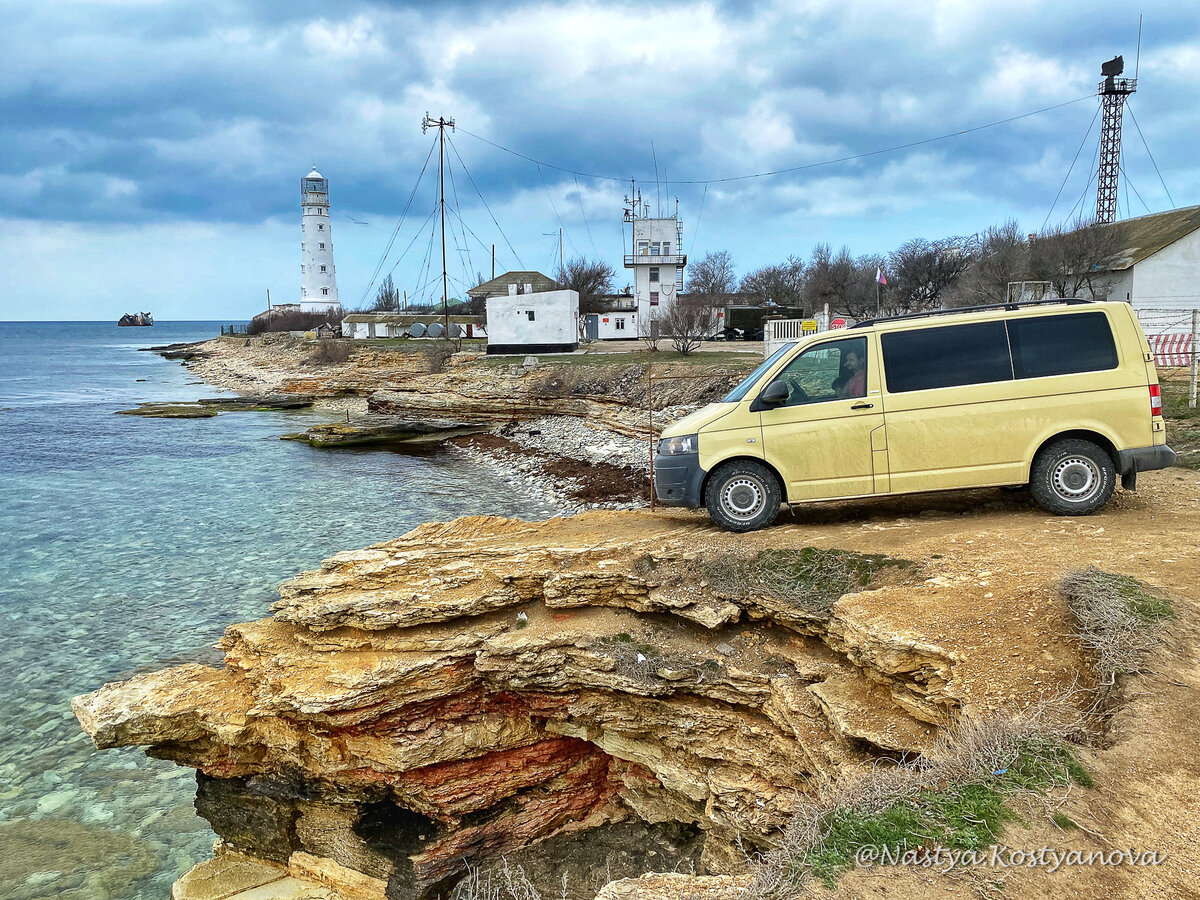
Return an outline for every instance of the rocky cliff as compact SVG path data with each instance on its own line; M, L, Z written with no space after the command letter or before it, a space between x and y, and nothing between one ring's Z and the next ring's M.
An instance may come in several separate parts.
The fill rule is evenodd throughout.
M1075 651L1047 640L1036 668L988 677L989 663L1030 641L1062 632L1065 613L1042 599L1001 600L962 576L945 603L947 581L915 561L799 546L794 528L749 537L719 533L697 521L634 513L601 513L534 524L483 516L421 526L396 541L338 555L283 585L272 617L226 630L223 668L187 665L105 686L73 703L80 722L100 748L134 745L198 770L197 807L228 846L258 859L323 871L346 894L404 898L436 895L467 870L535 845L564 858L580 859L579 836L593 849L620 845L622 864L613 872L612 853L595 864L613 878L686 865L721 874L742 871L747 853L770 846L801 796L826 780L885 755L921 752L954 717L1035 695L1079 665Z

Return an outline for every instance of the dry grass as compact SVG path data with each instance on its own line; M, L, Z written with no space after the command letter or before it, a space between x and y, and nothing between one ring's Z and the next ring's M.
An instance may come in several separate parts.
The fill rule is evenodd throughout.
M321 339L315 346L305 362L306 365L313 366L340 364L348 360L352 351L352 346L348 340Z
M909 567L911 563L877 554L865 555L849 551L808 547L797 550L765 550L750 558L728 553L707 560L703 566L703 574L716 592L733 600L748 600L764 595L787 602L800 612L817 617L828 616L833 604L845 594L863 590L886 567Z
M498 869L485 875L476 868L470 868L465 878L458 883L451 894L451 900L552 900L541 893L528 877L520 866L511 864L507 859L502 859ZM561 898L567 898L567 875L564 871L562 878L562 887Z
M1076 637L1094 654L1096 671L1105 685L1114 685L1118 676L1139 671L1147 653L1159 642L1153 628L1162 620L1174 617L1172 604L1164 592L1131 577L1090 568L1069 574L1059 581L1058 588L1065 596L1079 627Z
M889 847L898 852L933 847L968 850L983 849L998 839L1006 823L1017 818L1007 802L1018 794L1037 794L1072 783L1090 787L1091 779L1075 759L1066 740L1081 724L1070 703L1064 701L1017 713L999 714L980 721L966 721L944 735L934 749L921 759L878 766L857 780L841 780L800 807L777 848L756 862L749 897L776 900L804 895L815 876L831 887L838 874L854 865L856 852L862 846Z
M456 351L454 344L447 340L424 342L420 350L426 361L430 373L435 374L443 372L448 362Z

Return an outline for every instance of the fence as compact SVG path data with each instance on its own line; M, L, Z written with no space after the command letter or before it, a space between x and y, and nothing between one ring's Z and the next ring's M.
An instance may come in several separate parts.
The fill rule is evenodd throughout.
M1200 371L1200 309L1160 308L1143 308L1137 310L1137 316L1147 337L1160 377L1166 379L1185 378L1189 379L1189 406L1195 408L1197 404L1198 375Z

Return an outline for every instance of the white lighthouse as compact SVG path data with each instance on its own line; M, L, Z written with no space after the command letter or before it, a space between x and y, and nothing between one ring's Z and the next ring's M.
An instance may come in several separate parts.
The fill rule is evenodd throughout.
M302 228L302 284L300 307L303 312L321 312L340 309L336 282L329 208L328 180L321 175L315 167L301 180Z

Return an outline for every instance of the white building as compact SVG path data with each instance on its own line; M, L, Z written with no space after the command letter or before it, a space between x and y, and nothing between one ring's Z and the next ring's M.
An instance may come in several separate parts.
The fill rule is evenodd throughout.
M648 216L648 205L642 204L639 194L625 211L625 221L632 223L632 241L631 252L625 255L624 266L634 272L633 293L637 303L638 318L644 328L652 328L651 324L683 289L683 271L688 258L682 251L682 225L677 214L668 218Z
M518 294L515 283L508 294L490 297L486 301L487 318L488 354L529 354L571 352L579 348L579 294L571 289Z
M1103 227L1116 233L1121 251L1095 268L1107 275L1097 293L1097 299L1124 300L1131 303L1148 333L1161 329L1175 331L1190 330L1190 310L1200 308L1200 205L1115 222Z
M639 336L636 310L609 310L604 312L590 313L585 316L584 335L590 340L636 340Z
M333 246L330 221L328 180L314 168L301 180L302 230L302 283L300 305L303 312L319 312L340 309L333 256Z

